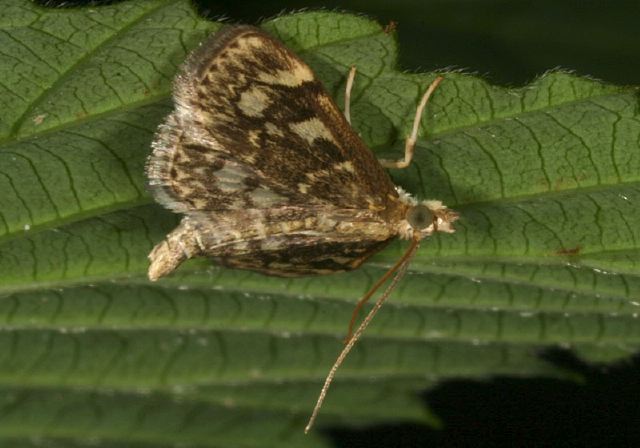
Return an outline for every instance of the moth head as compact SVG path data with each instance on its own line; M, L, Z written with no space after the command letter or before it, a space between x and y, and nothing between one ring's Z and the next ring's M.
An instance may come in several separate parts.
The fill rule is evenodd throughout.
M427 200L418 202L401 189L397 188L401 201L408 205L405 218L400 224L398 231L399 236L404 239L411 239L416 236L421 239L430 235L437 231L449 233L453 233L455 230L452 225L458 218L458 214L437 200Z
M408 208L405 219L406 227L400 229L400 238L409 239L417 237L421 239L428 236L438 231L440 232L453 233L455 230L451 224L458 219L458 214L444 206L440 201L428 200L419 203Z
M409 208L406 214L406 220L410 227L415 231L421 232L436 225L437 218L436 217L429 207L421 203Z

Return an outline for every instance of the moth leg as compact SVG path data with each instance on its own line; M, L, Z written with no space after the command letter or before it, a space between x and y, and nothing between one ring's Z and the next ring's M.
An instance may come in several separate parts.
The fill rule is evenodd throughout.
M345 101L344 114L346 119L349 124L351 124L350 113L350 108L351 92L353 85L356 73L356 67L352 66L350 69L347 80L345 90Z
M149 255L150 265L148 271L148 277L151 281L155 281L164 276L172 272L183 262L200 254L202 250L199 240L200 236L198 230L193 228L187 219L183 219L180 224L161 242L156 245Z
M399 169L408 167L412 160L415 148L415 146L422 116L426 105L433 92L444 78L439 75L429 86L422 98L417 108L411 133L405 142L405 151L404 158L400 160L396 160L378 159L381 165L386 168L397 168Z

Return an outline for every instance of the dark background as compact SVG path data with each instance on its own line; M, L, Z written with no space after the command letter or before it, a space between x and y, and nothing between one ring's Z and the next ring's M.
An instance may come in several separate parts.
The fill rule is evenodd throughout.
M400 44L400 69L414 71L455 68L479 74L493 83L512 86L524 85L546 71L558 67L621 85L637 85L640 72L640 1L538 0L360 0L334 1L290 0L280 1L201 0L195 2L203 15L213 19L225 17L230 21L254 24L280 13L293 12L303 8L339 10L364 14L385 24L395 20ZM440 431L413 424L394 424L353 429L334 427L325 432L339 448L371 447L484 446L640 446L640 356L607 367L586 365L566 351L552 350L539 354L582 379L574 382L551 379L494 378L483 381L449 381L424 394L425 401L445 423ZM107 3L76 0L63 3L67 6ZM47 0L46 5L60 5Z
M364 14L385 24L396 20L401 52L400 65L402 69L427 71L449 67L461 68L481 75L494 83L505 85L523 85L549 69L560 67L617 84L637 84L640 67L638 52L640 41L640 1L598 0L348 0L294 0L276 1L254 0L202 0L196 2L203 13L212 18L227 17L230 21L256 24L279 13L295 11L303 8L341 10Z

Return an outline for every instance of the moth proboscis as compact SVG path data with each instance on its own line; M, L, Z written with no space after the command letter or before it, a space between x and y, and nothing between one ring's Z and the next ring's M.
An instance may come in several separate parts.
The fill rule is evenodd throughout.
M252 26L229 26L204 41L187 59L175 80L174 91L175 109L158 128L146 168L150 191L158 202L173 211L184 215L179 225L151 250L148 276L153 281L172 272L185 260L195 257L210 257L225 266L290 277L327 274L354 269L397 237L410 240L410 246L402 257L357 304L351 318L346 344L328 375L305 432L311 428L337 369L405 272L422 239L438 231L451 233L458 215L437 200L417 201L393 183L384 168L404 168L411 162L423 112L429 98L442 78L438 77L431 83L418 105L411 133L406 140L404 159L397 161L377 160L350 125L350 94L356 72L355 67L350 70L346 85L344 115L306 63L269 34ZM389 285L357 329L352 332L361 306L390 278Z

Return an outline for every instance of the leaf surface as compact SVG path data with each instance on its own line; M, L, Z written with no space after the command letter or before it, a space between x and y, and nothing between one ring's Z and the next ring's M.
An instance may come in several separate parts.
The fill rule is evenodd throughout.
M143 167L156 126L171 109L170 81L186 53L222 25L199 18L187 1L139 1L92 8L50 9L17 0L8 1L0 25L0 322L0 438L13 446L31 446L34 435L60 446L168 446L309 447L330 445L319 432L303 437L302 429L323 377L338 352L354 302L402 252L403 244L395 243L356 272L320 278L282 279L215 267L200 259L186 264L173 276L152 285L145 280L148 252L180 219L152 202L145 191ZM462 214L455 233L426 240L407 276L341 370L318 423L352 425L407 420L439 423L417 398L417 393L448 377L484 378L492 375L571 376L538 357L541 348L553 346L571 347L588 361L614 361L635 352L640 344L638 247L640 223L640 125L636 89L608 85L557 71L519 89L496 88L473 76L449 72L428 107L413 166L390 172L397 183L420 198L439 198ZM282 16L263 25L306 59L338 101L342 101L345 76L351 64L358 67L353 106L354 127L379 156L399 157L420 95L434 74L408 74L397 71L395 39L374 22L351 15L317 12Z

